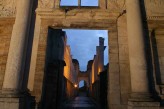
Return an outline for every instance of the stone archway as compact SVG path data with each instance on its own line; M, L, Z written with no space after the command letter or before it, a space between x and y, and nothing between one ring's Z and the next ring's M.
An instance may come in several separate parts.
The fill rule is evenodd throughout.
M89 87L90 86L89 81L89 74L86 72L81 73L83 72L79 72L78 77L78 83L83 80L87 83L87 87Z

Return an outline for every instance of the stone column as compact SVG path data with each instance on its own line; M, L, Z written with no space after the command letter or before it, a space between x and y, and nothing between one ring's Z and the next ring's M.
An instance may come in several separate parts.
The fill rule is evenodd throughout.
M144 109L149 109L151 104L152 108L155 109L157 108L154 108L160 104L147 103L148 101L152 101L152 99L150 99L151 94L149 92L148 77L147 73L148 73L147 67L146 56L145 48L144 35L143 29L141 12L140 7L140 0L126 0L127 18L127 25L128 35L129 53L130 64L131 82L131 95L129 101L129 109L133 109L137 107L138 107L137 109L143 108L144 106ZM143 104L144 101L146 104ZM140 102L136 102L139 101L140 101Z
M32 4L31 0L17 0L17 9L15 22L12 33L10 45L9 51L6 68L4 80L3 85L3 90L9 90L18 92L20 88L21 82L22 72L21 71L23 60L25 54L24 52L26 40L27 39L28 29L29 22L30 16L29 18L31 8L31 4Z
M29 23L31 18L30 13L32 9L31 6L33 2L31 1L33 0L17 0L17 9L15 23L13 27L10 43L10 45L7 62L5 74L4 79L2 92L0 94L0 107L3 109L26 109L31 108L32 104L31 104L34 100L35 99L28 94L23 93L25 94L20 93L20 89L21 89L24 72L23 72L25 56L26 54L26 49L27 39L29 31Z

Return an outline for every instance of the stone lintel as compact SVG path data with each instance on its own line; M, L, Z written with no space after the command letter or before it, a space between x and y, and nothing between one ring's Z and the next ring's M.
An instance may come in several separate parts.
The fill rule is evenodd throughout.
M67 9L69 10L64 9L60 8L62 9L43 9L37 8L36 11L37 15L41 16L41 18L52 18L58 16L56 17L61 16L65 17L68 16L77 16L77 15L82 13L88 15L88 14L90 15L86 18L88 19L90 18L94 18L98 17L97 18L101 17L101 18L103 17L107 19L114 19L119 18L117 17L121 14L118 12L110 12L109 10L97 9L90 9L86 8L78 9L79 8L73 9Z

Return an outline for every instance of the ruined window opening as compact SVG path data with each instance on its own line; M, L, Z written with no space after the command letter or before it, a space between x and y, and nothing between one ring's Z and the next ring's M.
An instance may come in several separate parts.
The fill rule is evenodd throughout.
M99 0L81 0L81 6L98 6L99 2Z
M99 5L99 0L61 0L60 3L61 8L63 6L70 6L81 7L85 6L84 7L86 6L87 8L87 6L92 7L98 7Z
M61 0L60 2L60 6L78 6L78 0Z

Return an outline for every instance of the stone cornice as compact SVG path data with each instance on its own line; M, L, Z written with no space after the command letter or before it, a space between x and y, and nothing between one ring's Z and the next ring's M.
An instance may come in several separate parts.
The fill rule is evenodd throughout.
M74 9L70 10L60 9L39 9L39 7L36 11L37 15L41 17L42 18L56 18L60 17L65 18L69 16L70 16L74 17L72 16L78 17L80 13L81 14L89 14L89 16L91 16L86 19L91 19L95 17L99 17L101 19L110 19L108 20L112 19L116 19L120 14L119 12L110 12L109 10L97 9L89 9L91 10L85 9ZM82 18L86 17L84 16L82 17L80 18ZM97 13L99 14L96 14Z

